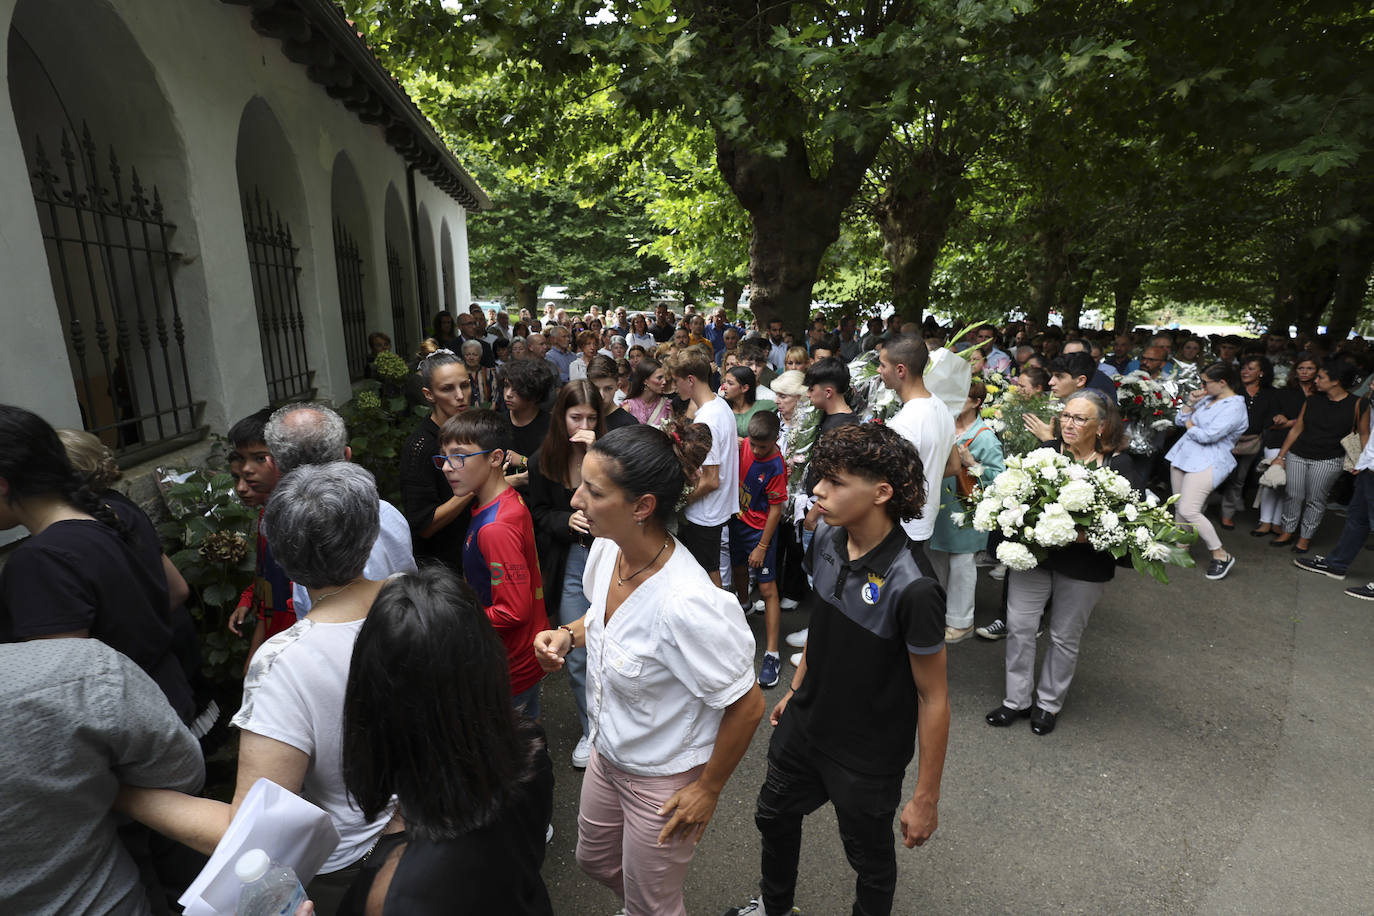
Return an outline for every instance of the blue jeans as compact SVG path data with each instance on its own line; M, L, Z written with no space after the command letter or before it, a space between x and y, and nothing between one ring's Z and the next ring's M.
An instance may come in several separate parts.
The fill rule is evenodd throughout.
M567 623L584 617L590 606L583 589L583 576L589 549L573 543L569 549L562 586L559 614L560 623ZM582 731L582 737L588 735L589 731L585 686L586 680L586 648L576 648L567 655L565 663Z
M512 705L519 712L523 712L531 721L538 721L541 715L540 692L541 681L521 693L513 696Z
M1334 571L1345 572L1359 554L1374 525L1374 470L1365 470L1355 475L1354 492L1346 513L1345 525L1338 543L1325 559Z

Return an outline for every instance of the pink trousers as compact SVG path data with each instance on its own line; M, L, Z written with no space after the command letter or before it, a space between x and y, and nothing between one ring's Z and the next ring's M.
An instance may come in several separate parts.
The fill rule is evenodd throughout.
M687 868L696 850L694 841L674 839L659 847L657 837L670 818L656 813L676 792L698 779L705 765L678 774L656 777L637 776L616 768L593 750L583 781L578 818L579 834L576 855L578 866L590 877L612 889L624 901L626 916L687 916L682 891Z

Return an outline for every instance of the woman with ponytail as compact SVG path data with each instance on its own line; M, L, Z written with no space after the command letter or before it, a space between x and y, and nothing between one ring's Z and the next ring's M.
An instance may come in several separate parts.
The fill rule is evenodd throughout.
M191 689L174 652L167 579L157 546L141 545L133 530L112 511L74 470L55 430L45 420L22 408L0 404L0 531L23 526L31 536L14 551L0 574L0 642L59 637L94 637L132 659L157 683L183 721L189 722L195 713Z
M736 599L718 588L666 526L710 448L709 429L695 424L671 435L643 424L616 430L591 444L581 465L581 481L570 501L592 537L583 581L590 606L584 616L536 636L534 652L547 671L558 670L571 650L585 646L591 755L581 790L577 860L584 872L619 894L627 912L685 916L682 884L696 845L714 812L721 792L748 747L765 707L754 676L754 641Z

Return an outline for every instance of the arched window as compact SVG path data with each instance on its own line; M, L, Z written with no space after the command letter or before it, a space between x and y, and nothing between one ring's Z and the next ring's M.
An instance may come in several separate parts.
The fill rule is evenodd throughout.
M77 1L62 4L22 0L15 9L8 38L8 79L17 125L34 181L35 203L83 426L114 450L123 464L133 463L201 437L200 412L203 404L195 399L188 338L197 328L182 312L183 254L194 254L195 231L184 208L187 197L183 147L151 65L109 4Z

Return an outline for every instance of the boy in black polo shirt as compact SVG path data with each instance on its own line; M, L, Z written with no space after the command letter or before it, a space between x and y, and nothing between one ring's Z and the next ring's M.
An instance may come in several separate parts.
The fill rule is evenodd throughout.
M762 898L726 912L725 916L781 916L792 912L804 817L829 800L834 806L847 857L857 873L854 914L890 914L897 874L891 822L900 802L903 775L917 745L920 752L915 792L900 813L903 842L908 848L921 845L934 833L949 721L943 629L945 597L936 580L923 574L899 520L917 516L925 502L923 469L915 449L899 434L876 423L837 427L817 441L812 465L821 478L815 489L822 516L805 561L818 597L807 645L789 691L772 711L773 734L768 755L768 772L757 803L756 823L762 835Z

